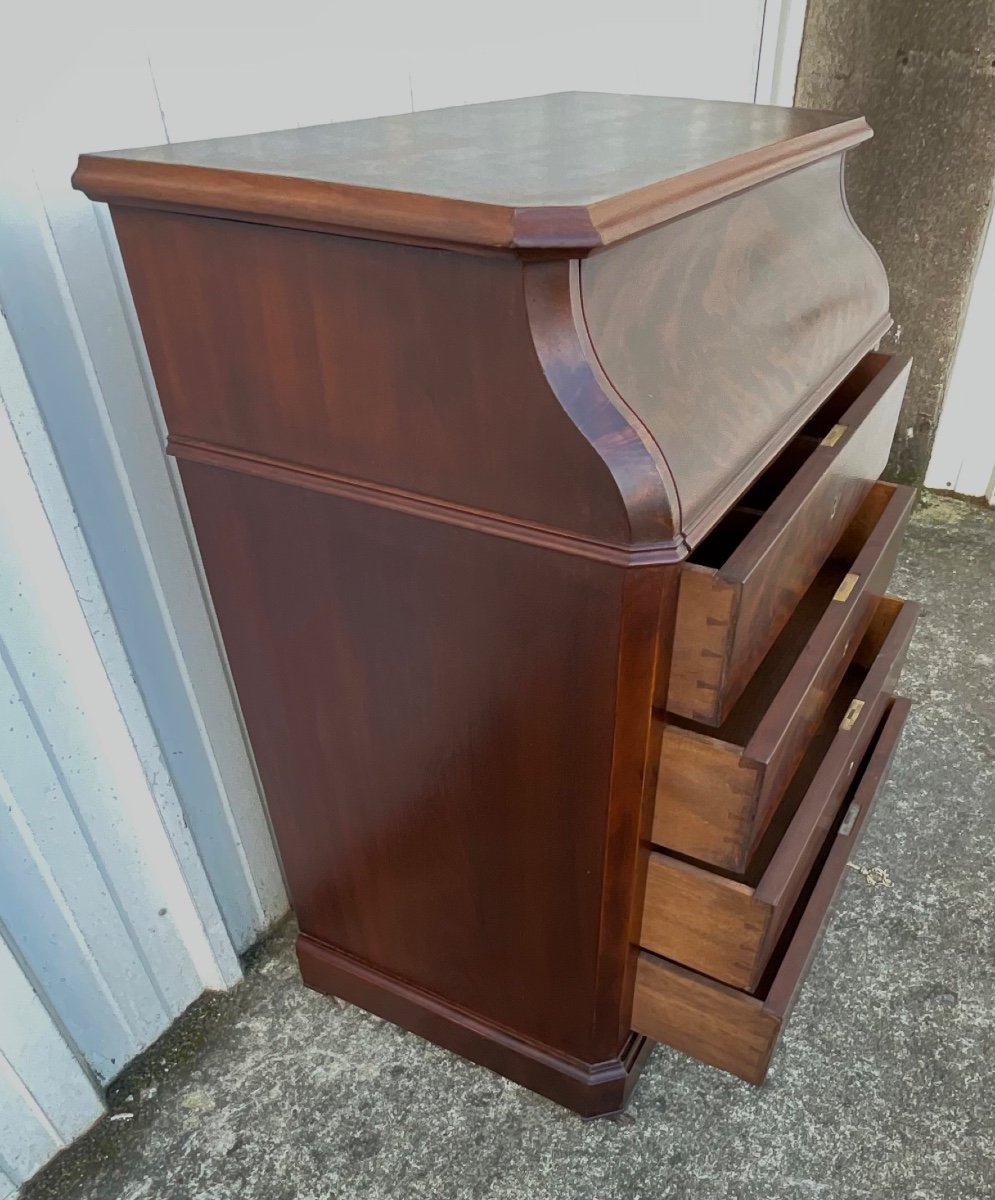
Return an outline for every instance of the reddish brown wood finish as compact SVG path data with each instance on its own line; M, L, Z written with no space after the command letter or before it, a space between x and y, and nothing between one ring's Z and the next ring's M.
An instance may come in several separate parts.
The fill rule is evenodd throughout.
M886 463L911 364L908 356L867 355L745 496L741 507L731 511L683 567L673 662L665 705L671 712L708 725L718 725L727 718L754 673Z
M659 736L651 716L660 631L672 625L678 578L656 563L676 560L665 466L602 385L573 311L575 263L526 264L131 210L115 215L198 537L301 926L304 975L391 1017L422 997L434 1036L585 1112L620 1107L635 1063L629 1027L635 939ZM400 284L421 298L417 318L392 300ZM476 451L453 455L447 437Z
M887 324L887 291L877 258L853 228L840 196L840 153L870 133L862 119L706 102L573 94L81 159L76 186L114 204L114 221L300 924L299 957L305 982L368 1008L588 1115L620 1109L649 1047L631 1021L657 773L673 771L653 699L667 697L683 557L761 473ZM804 463L762 520L741 511L743 554L767 582L737 600L745 612L724 705L769 649L765 620L783 625L807 584L789 570L777 524L813 575L832 547L823 530L870 487L887 436L878 430L824 489Z
M297 941L297 955L305 984L358 1005L551 1098L585 1116L606 1116L622 1111L653 1043L640 1034L628 1033L617 1055L605 1062L587 1063L538 1045L455 1006L445 1000L387 976L328 947L325 943L302 934ZM632 970L634 978L636 962L633 957Z
M681 498L683 529L693 547L889 325L887 280L876 254L853 224L841 193L842 158L828 159L633 239L608 255L596 255L582 265L584 311L600 361L610 381L664 449Z
M914 497L913 489L880 483L873 487L839 544L802 600L726 722L716 730L668 719L662 732L661 763L653 826L653 841L684 855L735 872L744 871L866 631L888 585Z
M303 933L382 972L389 992L396 981L565 1058L601 1064L621 1051L619 1024L653 682L647 649L655 646L664 577L659 569L632 574L621 568L216 468L183 462L184 483Z
M851 816L826 843L824 861L785 934L785 944L769 977L754 994L737 990L647 952L640 953L633 1018L634 1027L648 1036L759 1085L765 1079L773 1053L815 951L830 908L846 868L882 786L910 706L906 699L893 700L875 741L872 755L838 814L838 823Z
M555 374L582 365L570 307L569 263L533 265L205 218L123 209L113 215L174 446L212 447L390 491L397 499L429 498L456 508L626 547L632 538L632 524L645 514L645 525L634 532L642 540L670 546L675 522L658 468L597 385L568 392L566 412L538 368L537 353ZM646 494L628 506L611 472L616 455L623 480L645 463L637 485ZM531 323L527 305L532 294L558 287L560 292Z
M663 853L651 855L640 941L644 948L737 988L755 990L840 806L843 797L875 731L899 677L919 608L887 597L876 604L881 618L872 622L856 657L869 661L870 667L853 666L845 675L789 786L768 836L743 875L726 876ZM854 702L859 705L859 716L853 718Z
M858 144L871 135L865 120L821 112L671 98L572 92L307 128L82 156L73 183L92 197L113 203L238 217L245 220L479 248L512 249L522 253L582 254Z

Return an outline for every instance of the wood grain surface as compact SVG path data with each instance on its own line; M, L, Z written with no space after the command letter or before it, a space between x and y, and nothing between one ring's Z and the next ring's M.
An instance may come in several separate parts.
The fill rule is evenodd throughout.
M680 492L685 534L694 547L889 326L889 288L879 258L849 218L841 193L842 158L836 157L812 165L645 234L582 263L583 303L591 337L608 378L662 447Z
M316 942L397 980L523 1039L588 1064L617 1059L628 1033L626 978L631 968L630 917L651 762L647 754L662 592L672 574L660 568L633 571L436 523L233 471L183 461L182 476L302 932Z
M868 354L755 482L739 507L730 511L683 567L673 660L666 705L669 711L707 725L717 725L725 720L834 546L853 519L887 459L911 363L908 357Z
M914 497L912 489L879 483L872 488L853 524L795 609L793 615L724 724L713 730L672 717L664 722L652 837L655 843L695 859L733 871L745 871L852 659L861 655L861 643L887 589ZM838 589L846 579L848 590L844 599Z
M887 597L877 602L880 615L867 631L859 656L869 661L869 667L850 666L810 741L763 841L742 875L728 876L662 853L651 854L640 942L644 948L732 986L751 991L758 986L796 902L807 881L846 794L896 686L919 608ZM860 718L853 725L843 721L855 699L861 706Z
M753 106L575 93L312 129L82 157L75 184L113 206L112 215L301 930L298 953L305 981L399 1023L589 1116L621 1109L657 1030L760 1074L784 1013L776 982L733 1052L738 1001L691 981L658 1012L639 944L657 792L701 774L745 846L758 835L859 633L834 627L771 649L831 548L873 480L889 434L888 361L862 357L887 325L887 288L878 259L853 225L841 194L842 152L870 134L863 120ZM729 740L683 726L689 745L721 747L710 767L691 749L666 749L680 718L660 719L672 675L687 680L686 647L674 647L683 560L693 548L700 657L721 636L718 662L701 666ZM772 849L769 873L738 883L761 907L796 910L787 850ZM877 728L889 675L870 648L856 654L870 695L848 751ZM890 510L885 500L853 533L835 566L869 555ZM772 665L747 732L733 704L765 654ZM792 825L769 827L801 862L816 836L797 846ZM892 610L869 626L885 643L905 615ZM784 954L782 973L795 965L806 916ZM664 903L660 921L681 920L681 900ZM852 424L820 446L825 421Z
M81 156L73 184L96 200L233 216L248 220L465 246L578 254L608 244L817 159L845 150L871 136L866 121L822 112L687 99L570 92L341 123Z
M633 1018L633 1027L648 1036L758 1085L764 1081L774 1050L814 954L843 874L882 786L910 706L907 700L894 700L878 730L869 759L862 768L840 817L853 809L853 822L843 827L826 844L822 863L789 923L767 978L754 995L734 988L644 951L639 957Z

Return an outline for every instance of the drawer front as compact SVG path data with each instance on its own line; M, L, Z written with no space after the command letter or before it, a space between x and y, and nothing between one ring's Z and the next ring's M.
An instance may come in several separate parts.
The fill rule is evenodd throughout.
M886 776L910 706L907 700L893 699L875 734L874 746L838 817L836 832L824 847L823 861L798 904L762 986L753 994L735 989L644 950L640 952L636 978L632 1024L636 1031L758 1085L765 1079L772 1054L815 951L833 899Z
M735 872L744 870L847 670L887 588L914 497L913 489L876 483L834 551L831 560L809 590L727 721L716 730L672 720L664 725L652 835L654 843L708 864Z
M737 988L752 990L757 986L818 857L873 736L901 668L918 611L914 604L900 604L888 598L880 606L892 615L889 630L855 694L850 680L840 689L785 796L784 807L792 815L772 830L754 868L742 879L731 878L660 852L653 852L649 864L640 941L643 947Z
M719 725L727 716L886 463L912 360L875 353L867 356L810 423L683 566L671 667L665 705L670 712L707 725Z

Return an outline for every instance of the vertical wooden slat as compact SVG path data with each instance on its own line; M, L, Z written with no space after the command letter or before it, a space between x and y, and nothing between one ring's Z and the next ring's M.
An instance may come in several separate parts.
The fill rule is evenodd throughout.
M164 809L177 801L162 790L154 795L154 763L140 760L88 619L101 627L105 651L114 631L96 580L86 613L64 559L6 410L0 414L0 466L7 502L0 514L0 559L7 568L0 573L0 632L5 660L47 756L59 764L60 780L91 854L100 865L105 885L166 1008L176 1016L207 986L222 986L234 960L231 944L210 939L177 857L178 849L166 831ZM203 872L195 854L191 854L187 870ZM216 908L210 919L219 924Z
M101 224L102 213L69 188L69 176L81 146L161 142L166 136L145 47L120 31L86 61L42 65L31 86L45 88L51 100L26 116L31 136L19 140L31 154L7 159L0 236L0 294L106 596L142 696L138 700L166 752L158 775L173 787L236 948L243 950L286 909L286 898L263 807L201 582L173 471L164 458L155 390L147 373L141 341L130 323L130 295L117 266L116 246ZM82 76L97 72L103 86L94 89ZM141 721L132 721L124 706L138 744Z
M19 1184L100 1114L96 1086L117 1074L131 1057L149 1045L206 986L222 986L239 976L238 962L179 808L96 573L79 530L52 450L5 324L0 320L0 474L5 490L0 516L0 828L0 1177Z
M0 936L0 1163L0 1196L4 1195L3 1173L15 1185L26 1180L55 1153L94 1122L104 1109L100 1097L64 1039L4 939Z
M17 1188L13 1178L12 1173L7 1170L0 1159L0 1200L7 1200L15 1195Z
M21 698L0 656L0 763L4 768L0 773L0 908L10 937L33 966L40 985L64 1016L65 1024L100 1079L107 1080L166 1027L170 1018L123 921L60 781L58 764L53 762L35 733Z

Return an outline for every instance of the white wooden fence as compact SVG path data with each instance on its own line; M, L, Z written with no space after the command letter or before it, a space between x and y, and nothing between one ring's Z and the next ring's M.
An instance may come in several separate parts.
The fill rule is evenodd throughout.
M240 976L236 953L182 812L165 758L136 684L7 325L0 325L0 476L4 491L0 515L0 1066L0 1195L28 1176L102 1111L98 1089L155 1038L203 989L228 986Z

